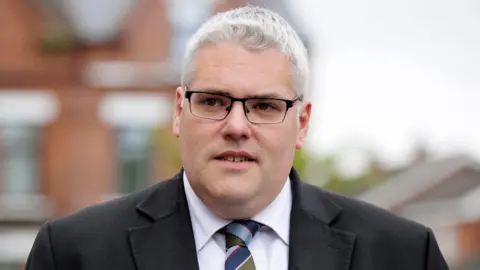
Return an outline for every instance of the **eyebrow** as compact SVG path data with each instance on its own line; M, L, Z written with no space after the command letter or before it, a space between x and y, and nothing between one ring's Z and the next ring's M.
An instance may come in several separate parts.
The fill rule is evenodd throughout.
M248 95L243 98L268 98L281 99L285 99L287 98L283 97L276 93L273 92L271 93L260 94ZM233 96L228 91L206 88L208 89L200 89L200 91L204 91L209 93L216 94L224 95L229 96Z

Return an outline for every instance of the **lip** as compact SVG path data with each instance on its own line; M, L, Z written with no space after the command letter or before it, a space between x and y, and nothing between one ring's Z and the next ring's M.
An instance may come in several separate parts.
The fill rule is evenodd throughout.
M214 162L224 168L228 170L235 171L240 171L245 170L256 164L257 160L253 155L246 151L241 151L227 150L229 151L225 151L214 157ZM233 162L226 160L221 159L221 158L227 156L244 156L251 160L249 161L237 162Z
M255 157L247 151L242 150L238 151L231 150L227 150L215 156L214 159L218 159L227 156L244 156L251 160L250 162L255 162L257 161Z

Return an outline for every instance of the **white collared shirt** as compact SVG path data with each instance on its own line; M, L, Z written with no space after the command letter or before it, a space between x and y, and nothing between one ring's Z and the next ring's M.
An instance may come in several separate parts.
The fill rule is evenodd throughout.
M290 216L292 197L290 179L288 178L280 193L270 205L251 219L265 225L255 235L248 247L252 255L257 269L262 270L288 270L288 255L290 220ZM184 186L192 223L199 266L200 270L224 270L224 264L226 255L225 248L225 236L217 231L232 221L223 219L217 216L210 211L194 192L184 171L183 178Z

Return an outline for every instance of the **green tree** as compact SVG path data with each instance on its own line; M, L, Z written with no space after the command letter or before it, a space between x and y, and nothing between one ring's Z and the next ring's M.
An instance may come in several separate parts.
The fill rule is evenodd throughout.
M337 161L334 156L320 156L303 149L297 151L295 156L294 165L302 179L309 183L337 193L353 196L369 188L378 184L388 176L388 171L384 170L373 161L369 168L359 175L355 177L346 177L338 170Z
M158 146L160 150L161 157L161 161L165 164L171 168L175 170L180 170L182 167L180 156L179 145L178 139L174 135L170 127L164 127L156 130L155 135L158 141Z

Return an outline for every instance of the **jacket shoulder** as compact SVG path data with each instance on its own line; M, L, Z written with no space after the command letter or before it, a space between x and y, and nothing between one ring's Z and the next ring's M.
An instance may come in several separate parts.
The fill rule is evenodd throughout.
M87 233L91 234L95 232L114 231L117 229L123 230L132 226L139 226L145 223L149 219L137 210L137 205L149 197L151 194L163 189L168 189L169 183L173 181L173 179L164 180L156 184L139 191L138 191L83 208L75 212L68 215L50 220L48 223L52 230L59 231L63 234L74 233Z
M76 269L80 263L90 264L94 265L98 262L116 260L116 263L122 263L127 264L132 262L122 259L128 257L130 244L127 236L130 228L142 226L151 223L151 218L139 211L136 207L149 198L156 197L157 193L163 194L171 191L172 184L176 185L173 178L151 186L143 190L139 191L101 203L87 207L69 215L51 220L42 225L37 235L29 260L30 269L38 265L57 265L59 269ZM121 253L120 258L116 259ZM49 269L54 267L45 267Z
M369 203L357 199L321 189L307 184L303 187L308 190L309 196L317 197L315 201L327 201L340 211L333 221L329 225L335 230L346 231L354 234L356 238L355 251L353 260L361 261L369 266L364 269L371 269L371 263L383 262L387 262L391 265L398 265L399 269L449 269L441 253L433 232L429 227L391 212ZM404 266L407 261L410 266ZM381 270L386 267L380 267Z

